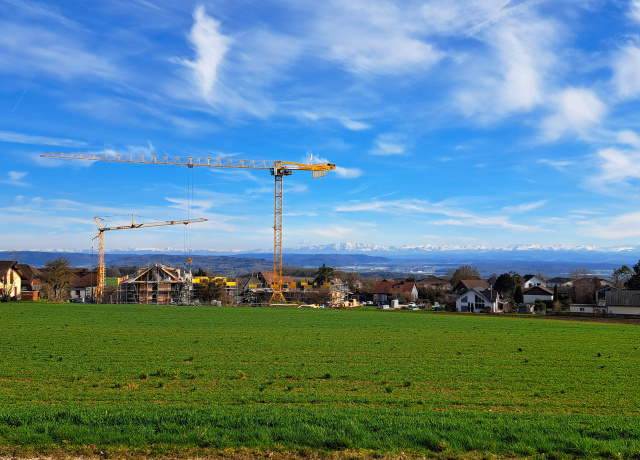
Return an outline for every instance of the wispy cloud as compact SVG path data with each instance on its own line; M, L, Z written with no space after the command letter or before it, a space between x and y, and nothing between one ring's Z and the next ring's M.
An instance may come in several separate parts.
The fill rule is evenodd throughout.
M508 206L501 209L506 212L518 213L522 213L534 210L539 208L547 204L548 200L542 200L530 203L526 203L515 206Z
M582 88L570 88L565 90L558 96L555 104L556 108L556 113L547 118L543 123L543 131L544 135L547 140L556 140L565 134L576 134L580 136L585 136L589 134L592 128L600 123L607 111L607 107L598 97L593 90Z
M339 176L337 177L346 178L357 178L361 176L362 176L363 172L360 168L348 168L336 166L335 173Z
M403 154L406 148L403 142L404 138L403 136L396 134L383 134L378 136L374 142L375 147L369 150L369 154L382 156Z
M16 186L25 186L29 185L21 180L29 173L25 172L9 171L7 174L8 178L6 179L0 180L0 183Z
M628 45L620 50L615 57L613 61L614 81L619 95L625 99L637 97L640 93L640 48L634 45ZM636 3L636 8L640 8Z
M200 91L206 100L213 101L213 94L218 78L219 68L232 41L230 37L224 35L219 31L220 23L207 15L204 6L198 6L194 13L194 24L189 35L189 39L194 48L197 57L193 61L185 59L177 61L188 67L192 71L195 82Z
M65 147L83 147L89 145L85 142L70 139L66 139L49 137L4 131L0 131L0 141L4 142L34 145L67 146Z
M580 229L580 233L593 237L610 239L633 238L640 237L640 212L632 212L596 221L592 220L581 224Z
M433 221L433 225L446 225L479 228L504 228L518 230L533 230L539 228L514 223L506 216L496 214L490 215L482 215L459 208L430 203L426 201L412 199L414 200L399 200L387 201L375 200L367 202L353 202L337 206L335 210L339 212L375 212L405 215L413 213L443 215L450 218Z

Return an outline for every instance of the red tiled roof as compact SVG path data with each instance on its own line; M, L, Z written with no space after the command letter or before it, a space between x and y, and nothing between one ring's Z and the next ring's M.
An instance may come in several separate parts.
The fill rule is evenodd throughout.
M274 281L274 276L273 271L261 271L260 273L261 275L265 280L267 284L272 284ZM289 276L282 276L282 283L294 283L293 279Z
M405 293L411 293L415 286L415 282L404 282L388 281L384 280L382 281L378 281L375 285L372 293L375 294L388 294L386 295Z

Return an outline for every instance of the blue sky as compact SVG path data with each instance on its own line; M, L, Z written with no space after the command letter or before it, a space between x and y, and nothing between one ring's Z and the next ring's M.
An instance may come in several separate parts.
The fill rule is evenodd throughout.
M196 2L159 0L61 1L0 0L0 250L90 249L94 216L134 214L162 220L203 217L211 220L190 230L172 228L111 232L106 249L133 248L255 249L273 246L273 179L267 171L202 168L159 166L43 159L38 155L54 151L189 156L307 162L310 156L339 166L325 178L313 180L306 171L284 178L284 247L351 242L382 245L492 247L516 245L621 247L640 243L640 0L560 0L548 1L448 0L391 2L374 0L278 1L225 0Z

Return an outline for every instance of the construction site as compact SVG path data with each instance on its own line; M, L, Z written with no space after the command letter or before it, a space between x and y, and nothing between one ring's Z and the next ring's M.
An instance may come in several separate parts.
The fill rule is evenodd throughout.
M185 166L191 170L196 167L251 169L269 170L274 179L274 208L273 271L269 274L263 271L261 289L249 289L249 298L253 301L263 302L268 295L270 302L282 302L304 298L308 289L302 285L298 288L294 283L285 282L282 273L283 177L291 175L295 171L311 171L313 179L326 176L328 171L337 169L333 163L306 164L281 161L264 161L214 158L102 154L74 153L49 153L40 156L48 158L162 165ZM199 222L207 222L207 219L196 219L157 221L146 223L136 223L135 216L131 214L131 224L120 224L109 222L106 218L94 216L94 220L97 227L97 236L93 237L99 241L99 258L97 270L97 283L95 299L96 303L110 302L144 304L192 304L194 300L194 285L191 270L182 272L178 269L162 265L155 265L143 268L134 276L118 283L116 298L105 298L105 268L104 255L105 245L104 236L107 231L156 227L182 224L187 225ZM339 283L331 283L318 289L329 295L329 303L337 304L347 299ZM236 298L238 294L236 285Z

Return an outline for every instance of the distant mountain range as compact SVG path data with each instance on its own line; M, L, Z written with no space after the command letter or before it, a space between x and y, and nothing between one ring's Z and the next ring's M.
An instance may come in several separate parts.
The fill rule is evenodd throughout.
M572 270L586 266L592 274L603 277L610 275L612 270L624 264L631 266L640 260L640 246L609 248L565 245L551 246L521 245L496 248L480 246L383 246L355 243L342 243L329 245L287 248L283 256L284 267L296 267L315 268L323 264L338 269L358 271L366 274L385 276L412 274L419 276L446 274L450 269L466 264L476 266L483 276L513 271L523 274L540 272L547 276L568 276ZM186 265L189 255L193 261L191 265L193 270L200 268L218 273L239 274L273 269L272 249L263 249L252 251L225 251L195 250L188 254L181 250L167 249L136 249L120 250L116 253L109 252L105 254L106 265L115 267L128 266L141 266L156 263L162 263L180 268ZM72 265L83 267L96 267L98 253L54 251L0 251L0 260L14 259L40 267L48 260L64 255L70 259Z

